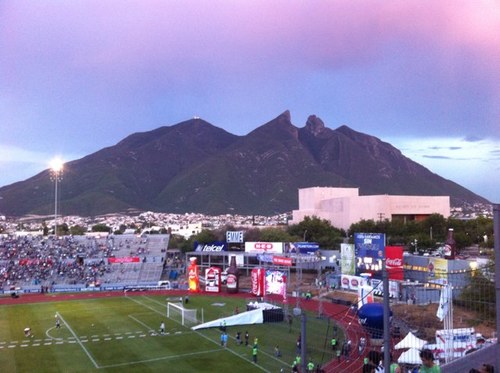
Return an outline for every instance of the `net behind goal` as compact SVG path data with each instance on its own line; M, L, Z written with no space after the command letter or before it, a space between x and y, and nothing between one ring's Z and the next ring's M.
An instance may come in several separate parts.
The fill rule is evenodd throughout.
M197 313L197 309L187 309L183 307L181 303L175 303L167 302L167 317L173 320L178 322L183 325L189 326L198 324Z

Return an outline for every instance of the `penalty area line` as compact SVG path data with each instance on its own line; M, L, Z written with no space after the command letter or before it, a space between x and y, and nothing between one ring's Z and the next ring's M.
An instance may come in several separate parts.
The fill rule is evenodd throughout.
M75 339L76 341L80 346L91 361L94 364L95 368L100 368L99 366L88 350L85 347L74 331L61 315L57 311L56 315L57 314L61 320L66 326Z

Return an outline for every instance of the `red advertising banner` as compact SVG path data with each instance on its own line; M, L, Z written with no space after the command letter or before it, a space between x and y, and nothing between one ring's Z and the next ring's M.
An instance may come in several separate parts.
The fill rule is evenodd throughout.
M274 265L288 266L292 266L292 258L289 257L273 256L272 261Z
M394 280L404 280L403 259L403 246L385 246L386 258L386 268L389 275L389 279Z
M117 258L112 257L108 258L108 264L119 263L136 263L140 262L140 258L138 257L127 257Z
M262 268L254 268L251 272L251 278L252 294L256 295L257 296L262 296L264 295L265 287L265 270Z

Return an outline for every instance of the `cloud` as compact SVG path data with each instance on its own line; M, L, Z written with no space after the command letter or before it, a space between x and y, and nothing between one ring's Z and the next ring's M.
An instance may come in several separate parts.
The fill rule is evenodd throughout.
M459 150L463 148L459 146L442 147L440 146L433 146L428 149L435 150L439 150L443 149L452 150Z
M464 138L464 141L469 142L476 142L480 141L484 139L484 137L482 137L475 135L469 135Z

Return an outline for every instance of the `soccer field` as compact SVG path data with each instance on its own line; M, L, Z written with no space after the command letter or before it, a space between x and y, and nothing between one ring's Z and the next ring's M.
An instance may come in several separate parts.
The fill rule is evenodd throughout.
M216 328L193 331L187 326L182 325L178 316L174 319L166 317L167 295L134 295L127 296L0 306L0 366L2 372L166 372L279 372L282 367L288 372L296 355L296 340L300 332L300 317L295 317L290 328L287 322L252 325L232 326L228 328L229 342L225 348L220 345L220 331ZM307 356L317 363L323 364L333 357L328 343L332 333L332 323L329 319L317 318L312 313L307 319ZM186 308L197 308L198 320L208 321L232 315L236 307L245 311L247 302L244 298L203 296L192 296ZM252 361L252 346L254 337L258 338L258 355L257 364ZM250 334L249 346L245 346L243 336L246 330ZM241 332L243 343L238 345L235 339L237 331ZM278 344L282 355L278 358L274 354L274 348ZM165 323L166 335L159 334L161 322ZM31 328L32 336L26 337L23 330L27 327ZM56 314L60 321L60 328L56 328Z

